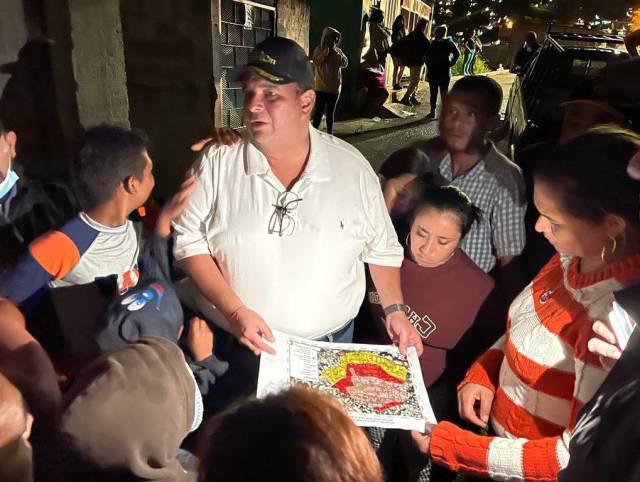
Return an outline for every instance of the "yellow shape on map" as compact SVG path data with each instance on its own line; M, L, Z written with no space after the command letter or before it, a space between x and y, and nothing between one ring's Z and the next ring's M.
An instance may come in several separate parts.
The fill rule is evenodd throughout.
M321 374L326 379L333 385L342 379L346 378L347 374L347 364L375 364L379 366L388 374L404 382L407 377L407 368L401 364L396 363L378 355L368 352L350 352L340 356L340 365L325 369Z

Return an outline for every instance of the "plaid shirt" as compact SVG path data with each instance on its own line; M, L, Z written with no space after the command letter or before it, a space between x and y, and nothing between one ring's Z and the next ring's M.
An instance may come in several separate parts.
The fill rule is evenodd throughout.
M526 207L523 176L520 168L502 154L492 145L488 154L471 169L453 179L451 156L447 153L440 163L439 168L441 174L453 185L461 189L482 212L482 221L474 225L463 240L462 249L485 272L491 271L496 263L496 258L520 255L525 245L525 233L524 218Z

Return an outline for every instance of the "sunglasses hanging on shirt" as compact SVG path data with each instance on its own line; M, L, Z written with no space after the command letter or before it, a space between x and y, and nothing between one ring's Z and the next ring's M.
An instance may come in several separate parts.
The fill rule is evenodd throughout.
M277 201L273 205L275 209L269 221L269 234L278 234L279 237L290 236L294 233L296 224L294 212L302 198L298 197L298 195L290 191L284 191L278 195Z

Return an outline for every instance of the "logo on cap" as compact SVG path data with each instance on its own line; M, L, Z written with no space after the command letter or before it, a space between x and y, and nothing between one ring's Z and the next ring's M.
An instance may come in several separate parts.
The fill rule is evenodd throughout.
M253 62L260 62L267 63L272 65L276 65L278 63L275 59L261 51L255 51L250 54L250 61Z

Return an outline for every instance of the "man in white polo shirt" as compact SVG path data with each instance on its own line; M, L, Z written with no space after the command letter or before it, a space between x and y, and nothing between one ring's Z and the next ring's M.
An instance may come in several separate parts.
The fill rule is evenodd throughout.
M248 132L248 139L231 146L213 146L205 150L196 168L197 185L188 207L175 224L175 256L207 303L216 307L212 317L216 323L228 327L240 342L256 354L274 351L268 342L273 340L272 328L311 339L350 341L353 329L352 324L365 294L365 263L369 264L370 273L385 307L388 332L404 352L409 345L421 351L420 337L406 317L400 285L399 269L404 255L385 207L378 179L369 164L357 150L341 140L310 127L309 120L315 102L311 65L303 49L291 40L276 37L263 41L250 55L249 64L234 70L234 78L241 81L244 95L243 120Z

